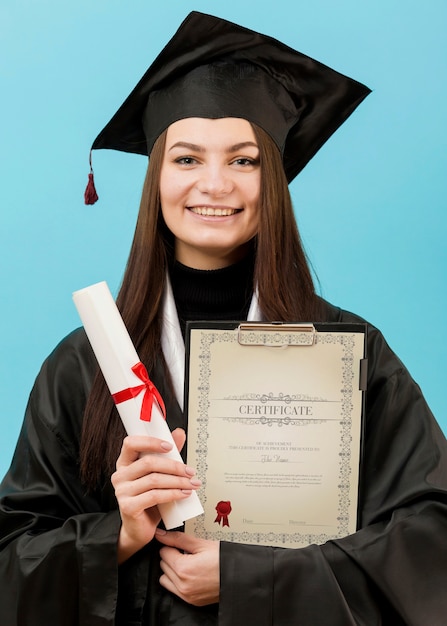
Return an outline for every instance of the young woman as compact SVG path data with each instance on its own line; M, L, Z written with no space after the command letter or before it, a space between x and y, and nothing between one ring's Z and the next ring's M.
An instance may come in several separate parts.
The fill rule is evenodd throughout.
M447 583L447 445L418 388L376 328L368 325L368 384L358 532L342 539L295 550L202 540L181 532L160 530L157 504L185 498L200 485L193 469L163 456L170 444L153 438L126 437L83 331L79 329L63 340L44 364L32 392L13 463L1 486L0 533L1 624L15 625L196 624L288 624L345 626L349 624L444 624L447 607L444 590ZM168 345L177 340L180 353L186 320L254 319L353 322L361 319L317 298L296 227L287 184L363 98L367 89L273 40L209 16L192 13L93 145L150 154L150 158L135 235L118 303L138 351L166 404L168 421L179 449L184 445L187 430L178 395L183 385L169 369ZM167 322L166 310L173 305L178 319Z

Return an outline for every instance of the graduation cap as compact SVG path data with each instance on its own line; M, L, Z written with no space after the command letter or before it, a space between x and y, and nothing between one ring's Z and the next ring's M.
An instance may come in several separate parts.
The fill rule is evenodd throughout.
M197 12L191 12L118 110L94 141L91 149L112 149L149 156L156 139L171 123L189 117L219 118L228 117L243 118L260 126L272 137L281 152L287 178L289 182L299 173L319 149L370 92L366 86L289 47L275 39L213 16ZM97 199L91 170L85 196L85 204L93 204Z

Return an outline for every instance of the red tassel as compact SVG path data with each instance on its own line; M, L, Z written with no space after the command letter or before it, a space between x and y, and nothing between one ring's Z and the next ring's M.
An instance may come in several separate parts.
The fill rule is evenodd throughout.
M92 205L98 200L98 196L95 188L93 172L88 174L88 182L84 194L85 205Z
M95 188L93 171L92 164L92 148L90 151L89 158L90 172L88 175L88 182L84 194L84 200L86 205L92 205L98 200L98 196Z

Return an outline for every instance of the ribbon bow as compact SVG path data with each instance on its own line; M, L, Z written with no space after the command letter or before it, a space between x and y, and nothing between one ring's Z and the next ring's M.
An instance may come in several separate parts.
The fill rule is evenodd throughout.
M155 386L149 378L147 371L143 363L139 362L131 368L131 369L142 382L143 384L120 391L112 395L115 405L136 397L144 390L144 395L140 415L140 419L144 421L151 421L152 406L155 399L160 408L164 418L166 419L166 411L163 399Z

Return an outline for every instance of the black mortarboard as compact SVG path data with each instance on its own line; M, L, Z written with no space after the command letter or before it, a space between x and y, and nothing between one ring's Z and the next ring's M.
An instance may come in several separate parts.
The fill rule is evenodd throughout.
M289 182L298 174L326 141L370 92L368 88L272 38L219 18L197 12L191 12L113 117L93 142L92 149L103 148L148 155L157 137L173 122L188 117L240 117L257 124L269 133L282 152L285 171Z

